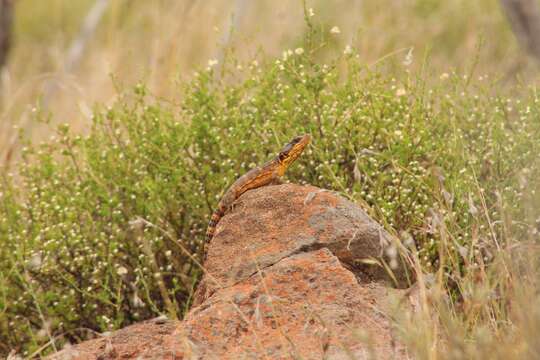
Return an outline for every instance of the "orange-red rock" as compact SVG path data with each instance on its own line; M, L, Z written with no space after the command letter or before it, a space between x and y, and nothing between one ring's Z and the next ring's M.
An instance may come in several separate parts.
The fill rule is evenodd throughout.
M394 348L395 341L392 336L389 319L384 315L387 292L385 287L375 283L360 285L353 274L342 266L336 257L326 248L288 257L244 280L234 285L218 291L204 303L192 310L184 321L183 334L189 338L202 358L231 359L342 359L347 359L349 354L358 359L367 358L370 353L378 359L400 357L402 349Z
M201 302L220 286L229 286L254 274L258 268L264 268L294 254L327 248L354 272L361 282L389 280L388 272L384 267L373 263L385 259L385 250L392 246L391 236L376 222L369 217L360 207L333 192L312 186L302 186L291 184L263 187L246 193L237 200L233 208L218 224L215 235L208 249L208 258L205 266L208 272L197 292L196 304ZM402 281L404 277L403 271L394 272L394 277Z

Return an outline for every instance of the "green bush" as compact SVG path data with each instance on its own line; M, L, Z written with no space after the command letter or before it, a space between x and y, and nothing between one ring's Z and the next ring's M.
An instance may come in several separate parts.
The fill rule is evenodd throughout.
M503 245L506 231L533 237L527 226L534 215L531 205L537 197L540 126L537 92L523 90L520 101L495 94L487 78L472 79L451 73L429 82L404 70L396 79L384 74L384 67L373 70L359 63L353 53L340 56L326 65L315 62L317 50L307 49L293 51L269 64L250 63L226 68L222 73L210 68L200 72L183 88L179 99L155 99L143 85L137 85L134 90L122 95L111 108L96 110L91 131L85 136L76 135L65 125L59 127L56 138L46 144L28 147L15 175L3 175L0 191L0 354L21 346L27 355L52 339L50 349L88 337L93 332L114 329L163 313L181 317L190 304L190 297L201 273L190 254L199 256L208 219L221 194L235 178L273 156L294 135L310 132L314 139L309 149L288 172L289 180L332 189L364 205L374 217L405 240L414 239L426 271L437 269L439 233L433 229L444 224L451 235L449 248L462 260L446 270L449 279L463 271L463 262L489 261L491 247ZM509 217L525 220L510 223Z

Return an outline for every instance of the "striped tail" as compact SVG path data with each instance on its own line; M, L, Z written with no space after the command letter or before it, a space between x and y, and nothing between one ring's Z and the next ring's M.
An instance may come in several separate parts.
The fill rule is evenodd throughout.
M220 206L212 215L207 228L205 241L204 246L204 261L206 261L208 246L212 239L214 235L216 227L221 218L223 217L225 212L224 210L225 209Z

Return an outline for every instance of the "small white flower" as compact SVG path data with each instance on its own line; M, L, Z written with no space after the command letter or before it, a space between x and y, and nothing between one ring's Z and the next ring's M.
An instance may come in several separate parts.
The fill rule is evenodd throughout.
M397 88L396 95L396 96L400 97L405 95L406 94L406 90L403 88L399 88L398 90Z
M469 206L469 212L472 216L476 216L478 214L478 210L475 205L473 200L470 194L469 195L469 200L468 198Z
M310 8L309 7L308 12L309 17L313 17L315 14L314 10L312 9L314 8Z
M283 51L282 56L283 61L287 61L289 55L287 51Z
M406 55L404 60L403 63L404 66L408 66L412 64L413 60L413 48L410 48Z
M344 50L344 54L347 55L353 54L352 53L352 49L350 45L346 45Z
M389 258L396 258L397 256L397 249L395 245L390 245L392 246L388 246L385 250L386 254Z
M125 275L129 272L128 271L125 267L121 266L117 269L117 274L121 276Z
M443 80L445 80L449 78L449 74L448 73L444 73L440 75L440 79Z
M38 270L41 268L42 264L42 257L40 253L34 253L30 258L30 259L28 262L28 267L32 270Z
M296 53L294 54L301 55L304 53L304 49L302 48L296 48L294 52Z
M467 258L468 256L468 249L462 246L458 245L458 252L463 258Z
M41 328L36 334L37 337L41 339L43 339L47 337L47 330L45 328ZM21 359L23 358L15 357L11 358L13 357L8 356L8 359Z
M208 62L208 66L211 67L212 67L218 64L218 60L216 59L210 59Z
M331 34L336 34L336 35L341 33L340 29L338 28L340 27L334 26L330 31Z
M132 300L134 308L135 307L144 307L145 305L145 304L140 298L136 292L133 295Z
M408 232L404 231L400 232L401 238L405 246L412 248L414 245L414 241L412 237Z

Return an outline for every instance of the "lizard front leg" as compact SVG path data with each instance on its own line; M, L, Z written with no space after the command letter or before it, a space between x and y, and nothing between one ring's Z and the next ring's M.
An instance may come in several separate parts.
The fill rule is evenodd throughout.
M280 185L284 184L284 181L279 177L274 177L276 178L272 179L268 185Z

